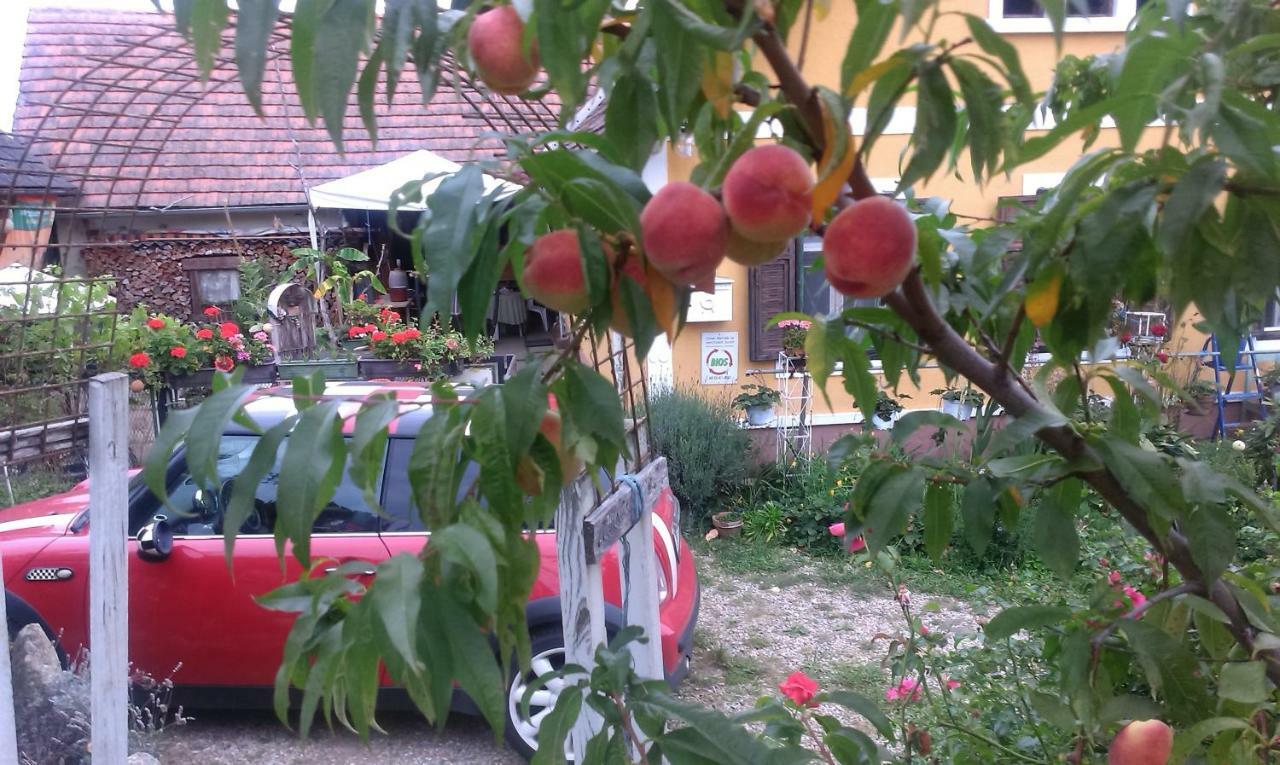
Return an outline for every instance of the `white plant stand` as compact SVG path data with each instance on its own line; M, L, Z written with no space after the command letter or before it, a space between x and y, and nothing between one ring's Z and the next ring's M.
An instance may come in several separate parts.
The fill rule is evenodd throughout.
M801 458L810 458L813 452L811 415L812 405L812 379L806 369L794 369L796 360L779 351L775 372L779 378L780 401L776 421L776 453L778 461L785 465Z

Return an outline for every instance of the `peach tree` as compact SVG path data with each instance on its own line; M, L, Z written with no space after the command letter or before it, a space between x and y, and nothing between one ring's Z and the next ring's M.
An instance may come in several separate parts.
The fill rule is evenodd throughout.
M1066 710L1054 718L1073 745L1014 760L1096 762L1122 721L1159 717L1177 731L1173 755L1213 762L1269 762L1280 673L1280 633L1271 566L1234 560L1237 518L1280 532L1276 508L1203 462L1155 451L1143 433L1161 417L1162 391L1178 389L1159 364L1121 361L1109 325L1114 299L1141 302L1160 294L1233 349L1280 282L1280 122L1274 112L1280 73L1280 10L1261 0L1153 0L1142 5L1115 53L1064 62L1049 94L1035 93L1016 49L979 16L929 0L855 0L857 21L843 47L838 88L809 84L790 51L818 33L830 0L643 0L637 3L544 0L443 12L433 0L387 0L379 18L373 0L299 0L290 16L292 68L305 115L324 122L338 147L352 89L369 131L410 62L428 101L445 69L467 70L495 92L548 102L566 124L593 92L603 92L603 129L505 135L506 160L469 165L425 194L421 182L403 188L390 203L425 202L429 211L410 234L418 270L430 273L426 314L447 315L456 295L466 335L481 334L490 294L509 264L526 294L573 316L573 349L464 400L442 386L409 468L416 506L434 535L420 555L390 558L368 589L340 575L300 579L266 603L298 612L278 680L282 717L290 685L303 689L303 730L318 707L364 734L371 728L380 663L429 718L442 721L455 680L499 728L506 657L529 661L523 607L538 561L525 529L549 519L564 479L582 463L610 471L625 448L623 412L612 384L579 361L574 350L611 330L630 336L642 357L659 334L676 335L690 291L709 282L722 258L757 266L804 232L822 235L826 279L844 295L881 300L822 316L777 316L814 322L805 339L810 373L822 387L840 381L869 420L880 386L916 380L926 359L983 391L1011 420L963 465L876 459L860 477L845 526L882 557L911 521L923 525L928 551L941 557L954 533L951 502L958 502L968 544L987 546L997 519L1031 512L1041 558L1064 576L1078 567L1081 497L1094 495L1162 560L1161 590L1116 610L1109 601L1090 612L1032 602L1003 611L987 627L990 640L1029 630L1052 636L1052 671L1034 680ZM587 762L866 762L929 759L920 737L897 733L864 698L834 694L770 704L736 720L674 701L658 687L629 678L616 652L604 651L590 689L566 695L544 729L540 759L557 761L566 725L586 703L610 722L583 756ZM234 529L286 433L276 539L307 567L311 521L345 468L371 492L396 403L378 399L362 407L346 442L337 405L313 400L315 381L295 382L299 414L266 432L231 500L227 529ZM943 199L916 199L913 187L947 173L979 186L1065 146L1084 147L1060 184L1012 222L966 226ZM215 476L212 436L237 413L247 391L231 384L165 428L152 470L183 440L197 481ZM239 0L235 20L235 55L250 101L258 103L266 46L278 17L276 0ZM898 172L907 203L878 196L865 169L896 107L914 101L916 122ZM175 0L176 20L206 71L214 64L231 13L225 0ZM699 158L690 178L650 193L638 174L659 142L692 137ZM1115 741L1111 763L1164 762L1169 746L1167 726L1137 722ZM968 731L948 756L959 762L1007 761L1009 748L982 731ZM887 746L808 707L827 700L848 705L871 720ZM524 182L509 200L485 191L482 170ZM942 413L909 415L899 429L960 427ZM1041 0L1060 47L1068 2ZM1086 399L1099 387L1115 400L1098 420ZM866 108L866 128L856 139L847 127L855 104ZM1025 361L1038 337L1051 360L1031 371ZM1053 129L1029 134L1038 113L1052 113ZM462 486L464 466L478 463L481 480ZM768 723L763 738L744 728L749 721ZM491 634L498 651L473 636Z

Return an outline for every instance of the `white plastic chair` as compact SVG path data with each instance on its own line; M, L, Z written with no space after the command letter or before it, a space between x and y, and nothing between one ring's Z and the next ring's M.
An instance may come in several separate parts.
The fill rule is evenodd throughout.
M537 303L532 299L526 298L525 303L528 311L532 312L539 316L544 327L544 332L549 332L549 324L548 309L544 306Z

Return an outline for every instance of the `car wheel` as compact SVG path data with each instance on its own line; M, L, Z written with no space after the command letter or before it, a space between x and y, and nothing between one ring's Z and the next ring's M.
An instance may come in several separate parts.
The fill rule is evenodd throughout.
M531 758L538 748L537 736L542 721L553 709L565 684L564 679L556 678L541 686L532 694L528 708L528 715L521 712L521 702L528 688L539 677L561 668L565 662L565 652L562 633L559 628L546 628L531 633L531 664L529 672L522 672L517 668L509 684L506 715L505 738L509 746L526 759Z
M70 663L69 658L63 649L60 641L50 628L33 608L14 594L5 591L5 604L7 620L7 630L10 643L14 640L22 629L32 623L40 626L54 647L61 666L64 670L70 669Z

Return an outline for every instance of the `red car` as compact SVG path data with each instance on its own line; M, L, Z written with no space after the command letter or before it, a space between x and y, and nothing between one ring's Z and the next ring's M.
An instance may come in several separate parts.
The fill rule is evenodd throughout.
M260 608L253 599L299 576L301 568L290 555L288 572L282 576L271 531L278 473L270 472L257 491L256 511L243 526L234 546L234 579L225 562L221 522L231 482L245 466L258 437L248 430L233 430L222 437L218 469L225 486L219 497L195 487L180 453L169 466L168 491L180 515L169 514L136 475L130 484L129 597L130 635L129 658L133 666L158 679L172 675L179 699L191 707L267 705L292 615ZM0 511L0 542L11 636L27 623L40 623L68 656L88 645L88 482L65 493ZM386 516L375 514L346 476L313 528L312 553L316 558L377 563L397 553L420 551L428 537L411 500L407 470L414 437L433 410L427 388L418 384L329 383L325 396L350 402L349 418L368 395L391 389L402 403L401 414L393 423L384 465L380 500ZM655 501L654 546L659 561L663 658L668 682L677 683L687 670L699 600L699 588L691 553L679 534L679 509L668 489ZM536 675L562 664L563 646L554 531L536 532L543 561L527 607ZM535 693L528 718L520 715L518 703L531 676L512 678L509 689L507 740L527 757L535 748L537 727L554 701L555 687ZM294 413L288 387L265 389L247 405L247 412L264 429ZM171 553L158 559L140 556L137 535L159 516L166 517L174 536ZM603 562L607 620L614 630L622 623L617 558L611 553Z

